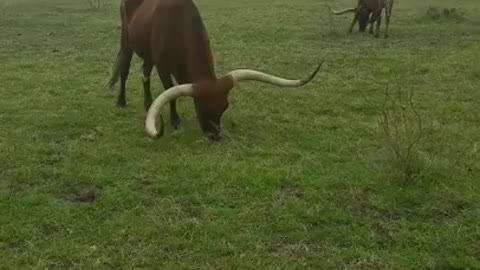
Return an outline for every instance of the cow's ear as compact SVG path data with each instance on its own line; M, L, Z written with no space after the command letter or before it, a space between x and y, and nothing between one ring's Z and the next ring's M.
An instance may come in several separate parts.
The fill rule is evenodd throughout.
M216 86L217 91L223 92L226 95L228 95L231 89L233 89L234 85L234 82L232 77L228 75L221 77L217 82L217 88Z

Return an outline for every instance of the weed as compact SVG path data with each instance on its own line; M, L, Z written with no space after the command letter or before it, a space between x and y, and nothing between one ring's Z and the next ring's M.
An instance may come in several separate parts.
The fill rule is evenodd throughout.
M377 108L379 112L377 120L380 142L383 148L384 160L394 171L399 173L404 180L413 181L434 176L451 175L463 164L467 164L477 154L473 142L467 140L454 142L449 140L438 121L433 117L421 112L416 106L413 89L403 90L398 86L392 91L387 84L384 94L383 104ZM369 102L366 95L362 92L365 99Z

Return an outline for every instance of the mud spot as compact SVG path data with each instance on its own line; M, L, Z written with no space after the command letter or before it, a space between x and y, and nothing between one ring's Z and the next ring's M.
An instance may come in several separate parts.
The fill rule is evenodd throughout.
M349 264L349 268L348 266L347 269L357 269L374 270L379 269L377 270L384 269L388 269L391 267L385 262L379 258L374 256L370 256L370 257L361 258Z
M54 153L50 153L45 156L45 158L40 162L44 165L48 165L52 166L62 162L64 160L64 156L61 154Z
M53 235L59 232L60 230L60 226L54 223L45 223L40 226L40 232L45 235L48 236Z
M79 185L75 186L72 186L66 187L62 193L62 198L67 201L78 203L92 203L96 201L100 195L100 192L97 187L96 187L92 185Z
M425 214L424 218L437 222L443 223L446 222L453 222L457 221L464 211L471 207L471 204L459 198L453 198L449 200L446 199L447 202L442 203L442 207L433 208L429 212Z
M271 241L268 247L268 251L275 257L293 256L300 257L304 257L312 253L318 254L322 251L320 249L309 245L303 241L294 241L286 236L282 235L276 235Z
M154 183L150 180L150 176L149 175L145 173L140 173L142 174L135 175L132 180L133 180L133 189L138 190L150 190L150 189L153 184Z
M480 240L476 240L478 241L473 242L471 246L471 253L474 259L479 260L480 262Z
M379 246L385 248L391 246L395 244L395 240L394 236L398 231L398 229L394 223L388 222L379 221L375 221L371 226L372 231L373 231L375 236L376 242Z
M350 211L355 218L362 219L366 217L369 217L383 220L389 218L389 213L383 209L379 208L372 202L370 198L370 194L366 191L359 189L353 189L346 193L344 192L338 193L342 195L337 198L339 204Z
M304 190L304 189L301 185L292 183L283 183L280 185L280 189L277 194L277 200L280 202L286 202L284 201L303 199L305 195Z

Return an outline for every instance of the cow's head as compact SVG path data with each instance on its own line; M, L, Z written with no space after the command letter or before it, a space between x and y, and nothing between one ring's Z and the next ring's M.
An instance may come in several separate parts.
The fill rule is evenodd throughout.
M221 120L222 116L228 107L228 95L236 82L243 81L258 81L282 87L299 87L304 85L311 81L318 72L323 63L323 60L311 75L304 79L300 80L288 80L264 73L258 71L246 69L233 71L215 81L200 82L191 84L184 84L175 86L165 91L155 99L148 112L146 120L146 130L149 135L153 137L162 137L164 129L163 119L161 116L161 129L157 132L156 125L156 119L163 107L172 100L182 96L190 96L194 98L196 112L202 131L208 135L210 139L215 140L220 139L221 129Z
M223 77L214 82L199 83L195 85L193 96L194 100L196 114L202 130L211 140L217 140L220 138L221 126L221 118L229 106L228 95L234 84L233 80L228 77Z

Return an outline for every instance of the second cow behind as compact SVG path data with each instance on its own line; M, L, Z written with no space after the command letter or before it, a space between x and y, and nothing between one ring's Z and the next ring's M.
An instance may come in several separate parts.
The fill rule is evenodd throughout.
M394 0L359 0L356 7L343 10L339 11L335 11L330 8L330 9L334 15L339 15L351 12L355 13L351 24L349 28L349 32L353 32L351 31L358 20L360 32L364 32L368 24L370 23L370 28L369 32L373 34L373 25L376 21L376 25L375 36L378 37L379 35L379 30L382 20L382 10L385 10L385 32L384 34L385 38L388 37L388 34L390 19L392 12Z

